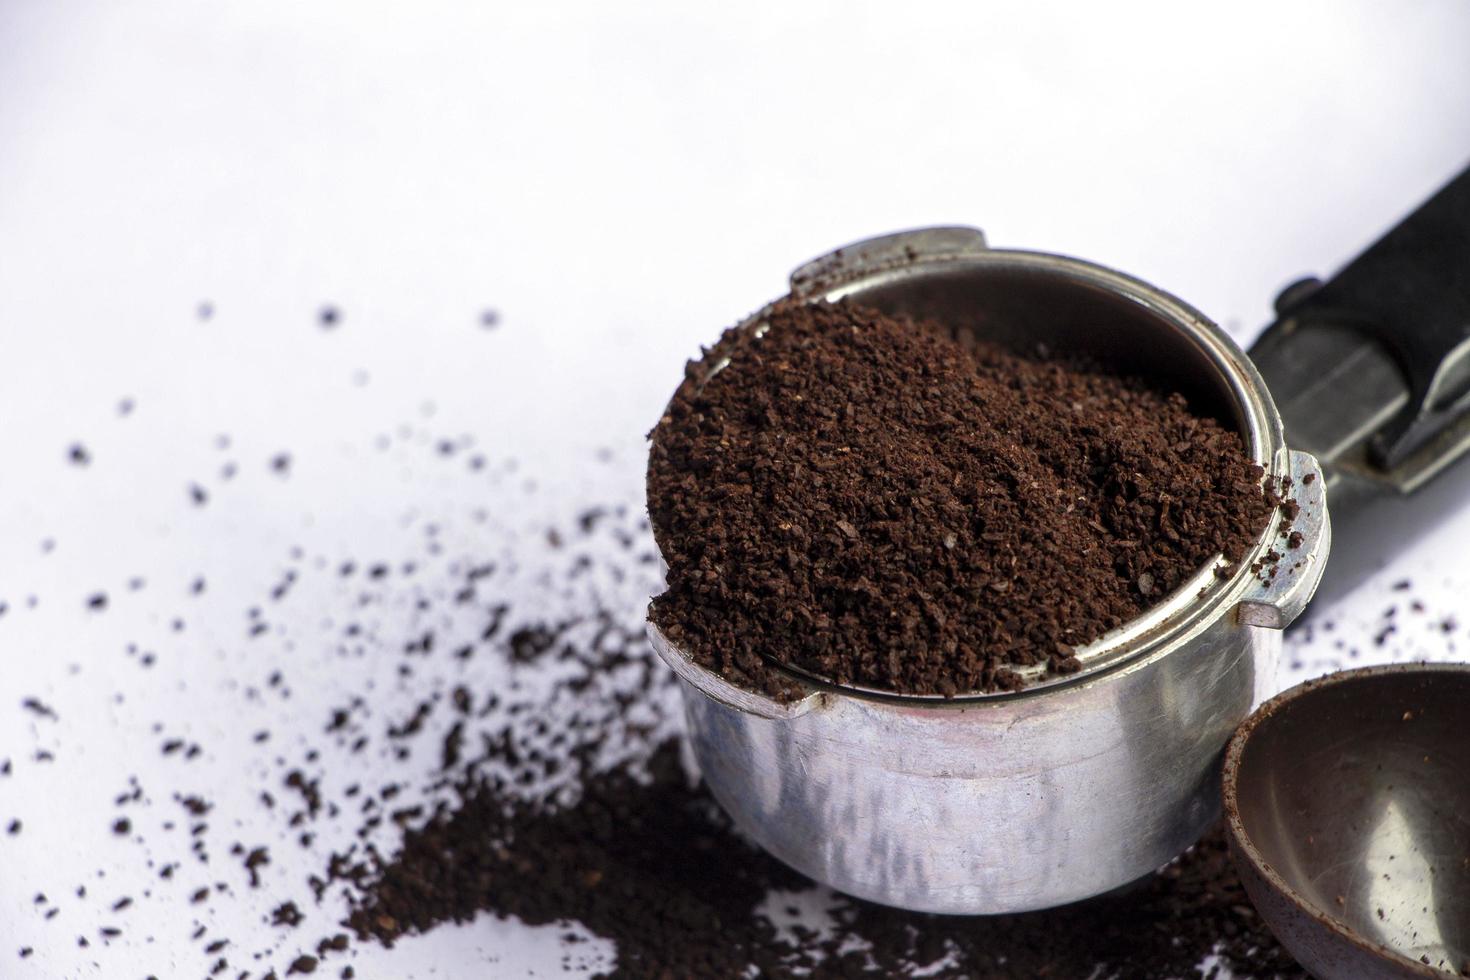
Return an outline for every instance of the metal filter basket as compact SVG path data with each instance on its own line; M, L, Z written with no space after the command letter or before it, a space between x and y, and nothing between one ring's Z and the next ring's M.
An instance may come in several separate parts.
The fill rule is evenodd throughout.
M1272 691L1281 630L1302 610L1317 585L1331 543L1322 475L1314 458L1285 447L1282 422L1261 377L1243 351L1199 312L1150 285L1091 263L1045 253L990 249L974 228L935 228L876 238L841 249L797 269L790 279L794 295L816 301L850 298L889 312L934 318L964 337L990 338L1022 347L1085 352L1123 372L1156 378L1239 431L1250 455L1274 481L1288 478L1301 510L1293 528L1304 536L1265 582L1248 567L1272 547L1286 551L1274 519L1229 579L1208 568L1142 616L1078 652L1084 669L1066 677L1035 676L1024 691L953 697L911 696L835 685L792 670L806 694L785 703L735 685L695 662L649 623L652 645L679 676L693 751L709 788L742 830L775 856L805 874L851 895L902 908L944 913L997 914L1052 907L1107 892L1156 870L1194 842L1219 815L1218 770L1222 750L1237 725ZM742 328L761 330L761 312Z

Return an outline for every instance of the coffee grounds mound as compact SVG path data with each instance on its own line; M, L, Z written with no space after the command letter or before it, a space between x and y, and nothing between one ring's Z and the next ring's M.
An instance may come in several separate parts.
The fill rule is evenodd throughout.
M1304 977L1255 914L1230 864L1222 834L1214 832L1175 863L1129 892L1046 912L983 918L931 916L839 898L826 933L797 925L780 930L761 906L773 890L788 896L816 886L740 838L706 791L694 788L681 767L675 742L664 742L647 765L647 779L620 768L588 778L576 805L560 808L510 801L492 785L464 786L462 800L405 833L399 854L337 869L337 879L349 882L356 906L347 923L361 939L391 943L447 922L468 922L483 910L536 925L575 920L617 944L617 963L607 976L632 978L792 976L823 978L902 976L989 978L1060 977L1150 978L1195 976L1210 952L1236 977Z
M791 683L767 658L834 680L904 693L953 695L1022 687L1017 668L1041 665L1052 675L1077 671L1076 648L1140 615L1221 554L1233 566L1262 534L1273 509L1238 435L1212 419L1195 416L1182 396L1062 358L1028 359L989 343L961 344L937 324L896 318L849 302L813 304L786 299L769 311L766 331L731 329L687 373L653 434L648 479L649 513L668 570L667 591L653 602L652 618L672 641L729 679L781 698Z

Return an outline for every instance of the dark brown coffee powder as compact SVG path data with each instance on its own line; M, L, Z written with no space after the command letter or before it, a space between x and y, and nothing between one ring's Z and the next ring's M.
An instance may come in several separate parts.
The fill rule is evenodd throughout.
M415 975L413 960L366 947L485 914L565 925L563 967L630 977L736 976L1187 977L1219 967L1237 979L1300 975L1250 910L1216 836L1132 891L1049 913L982 919L917 915L841 898L750 847L678 762L681 712L672 676L642 639L643 598L657 583L648 527L607 479L595 505L560 511L550 527L526 503L536 486L494 482L515 470L433 430L406 427L373 443L381 453L423 454L484 501L487 476L513 533L487 532L491 507L465 510L413 496L427 516L363 553L309 537L282 550L280 576L234 583L226 568L188 565L174 590L157 591L155 573L104 593L99 582L72 582L71 604L96 594L89 619L109 624L122 604L152 602L167 645L119 632L126 656L165 696L151 734L171 769L96 788L98 810L80 825L100 863L94 876L47 881L10 956L48 975L119 974L128 951L163 976L206 975L244 980ZM239 717L219 730L193 731L171 708L180 679L171 666L206 648L184 619L240 630L220 675L239 696ZM298 449L244 468L226 462L201 516L223 521L239 503L219 488L261 479L285 493L312 460ZM10 710L26 712L43 739L76 723L66 687L17 693ZM29 847L36 828L55 819L6 796L0 846ZM0 783L68 760L41 741L0 758ZM450 972L508 975L502 949L477 943ZM167 482L165 504L193 512L183 480ZM123 892L112 869L130 861L148 872ZM226 790L242 771L258 782L244 798ZM69 971L60 958L80 948L92 966ZM6 623L37 605L31 597L10 602ZM613 941L616 950L591 951L587 933ZM245 769L219 766L221 756L246 761ZM324 664L336 680L319 691Z
M769 313L766 332L732 329L687 374L653 433L647 492L654 531L668 567L668 590L653 603L653 619L675 643L729 678L780 696L790 684L771 659L835 680L907 693L955 694L1019 687L1017 667L1041 664L1052 674L1077 670L1076 649L1144 612L1218 556L1237 563L1265 528L1273 506L1237 434L1190 411L1184 397L1071 361L1022 357L991 344L962 345L936 324L912 322L849 303L809 304L787 299Z

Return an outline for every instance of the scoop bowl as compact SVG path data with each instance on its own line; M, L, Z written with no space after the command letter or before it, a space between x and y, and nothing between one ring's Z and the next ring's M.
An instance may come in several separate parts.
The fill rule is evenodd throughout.
M1272 699L1242 724L1227 747L1222 784L1226 826L1235 862L1255 906L1275 934L1298 961L1321 980L1470 976L1470 736L1466 730L1466 705L1470 703L1470 664L1404 664L1349 670L1300 685Z

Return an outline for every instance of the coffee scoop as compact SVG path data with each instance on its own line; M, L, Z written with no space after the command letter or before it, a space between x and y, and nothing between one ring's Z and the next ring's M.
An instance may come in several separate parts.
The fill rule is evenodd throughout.
M1224 811L1232 855L1253 903L1275 935L1299 962L1321 980L1382 980L1470 975L1470 738L1465 733L1464 706L1470 699L1470 664L1405 664L1352 669L1305 683L1272 699L1243 724L1228 745L1223 771Z

